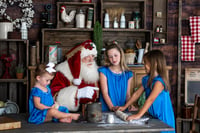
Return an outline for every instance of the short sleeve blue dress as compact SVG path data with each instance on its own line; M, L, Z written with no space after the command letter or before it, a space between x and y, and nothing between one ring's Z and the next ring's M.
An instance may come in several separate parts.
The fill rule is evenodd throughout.
M36 87L33 87L31 90L29 100L29 118L28 120L30 123L39 124L43 123L46 117L48 109L41 110L36 108L34 105L33 97L36 96L36 97L40 97L40 102L45 105L51 107L54 103L54 101L49 86L47 86L48 91L46 92L44 92L40 89ZM59 107L58 111L69 113L68 109L66 107L60 106ZM53 121L58 122L58 120L54 118L53 117Z
M154 117L162 121L175 129L175 122L173 109L170 97L169 91L168 91L165 89L157 96L157 97L153 103L148 110L149 113ZM152 90L147 84L148 84L149 75L148 75L144 77L143 76L142 83L145 90L146 96L146 98L148 98ZM160 81L163 85L165 87L165 84L161 76L158 76L153 79L153 82L152 87L158 81ZM175 133L175 131L171 131L168 133ZM167 133L167 131L163 132L161 133Z
M98 69L99 72L104 74L105 75L107 79L108 91L108 95L109 95L112 102L114 106L121 106L125 105L126 101L126 97L127 91L128 81L133 75L132 71L126 71L120 74L113 73L108 67L103 66ZM110 111L102 95L102 93L100 93L100 101L102 105L102 111Z

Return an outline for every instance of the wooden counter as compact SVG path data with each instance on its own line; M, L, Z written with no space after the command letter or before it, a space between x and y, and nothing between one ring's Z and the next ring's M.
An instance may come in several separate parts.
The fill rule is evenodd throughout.
M129 132L133 132L137 133L142 132L152 132L169 131L173 131L174 129L160 121L161 120L151 118L148 122L148 123L144 125L130 124L132 123L124 124L116 124L88 123L86 121L78 122L74 122L69 124L63 123L55 123L51 122L45 123L39 125L31 124L27 122L27 115L23 114L20 114L16 115L10 115L8 116L14 119L22 121L21 122L21 128L17 129L0 131L2 132L0 133L20 133L25 132L23 133L30 132L45 132L52 133L57 132L61 133L65 132L82 133L108 133L115 132L113 133Z

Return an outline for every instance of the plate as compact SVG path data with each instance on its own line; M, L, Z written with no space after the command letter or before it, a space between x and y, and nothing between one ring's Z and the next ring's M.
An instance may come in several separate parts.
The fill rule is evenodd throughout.
M7 101L9 102L6 102L6 106L5 113L8 114L12 114L19 113L19 108L17 104L11 101Z

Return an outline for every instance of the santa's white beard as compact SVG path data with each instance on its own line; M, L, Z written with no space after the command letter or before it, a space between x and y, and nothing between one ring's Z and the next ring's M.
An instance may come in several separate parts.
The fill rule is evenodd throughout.
M94 83L98 81L99 79L98 67L96 63L94 62L92 62L88 63L88 64L93 64L88 66L87 64L87 63L81 63L81 68L80 75L86 83Z

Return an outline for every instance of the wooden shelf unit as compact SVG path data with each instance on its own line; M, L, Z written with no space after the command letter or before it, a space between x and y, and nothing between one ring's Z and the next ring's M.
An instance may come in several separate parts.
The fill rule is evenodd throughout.
M76 10L76 14L78 10L81 9L82 9L82 10L85 15L85 19L87 19L87 14L86 16L88 8L93 8L94 10L93 15L93 19L92 26L93 28L95 21L96 23L96 5L95 3L91 3L75 2L57 2L57 28L73 28L77 27L75 26L76 24L75 19L76 15L74 18L70 23L67 23L67 24L62 21L61 18L60 12L61 6L65 6L66 8L66 12L68 15L71 10Z
M11 64L11 67L9 69L9 73L11 76L11 78L7 78L3 79L1 76L0 83L0 90L1 88L0 100L6 101L8 99L12 101L17 103L20 109L21 109L20 112L27 112L28 110L28 105L29 85L29 74L28 70L29 56L29 40L13 39L0 39L0 51L1 55L4 54L8 55L6 56L11 56L13 60L10 64ZM24 75L23 79L17 79L15 73L16 75L16 69L15 69L18 64L21 64L25 68ZM3 67L0 71L1 75L3 75L5 71L5 64L4 64L1 59L0 62L1 67Z
M168 15L168 0L153 0L153 33L152 31L153 38L152 36L153 41L152 43L153 45L162 44L167 44L168 42L168 37L167 32L168 34L167 30L168 25L167 21ZM157 26L162 26L162 32L157 32L156 30ZM158 38L159 42L157 43L154 42L154 38ZM161 39L165 39L165 43L161 42ZM161 16L158 15L161 14Z

